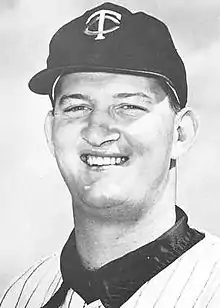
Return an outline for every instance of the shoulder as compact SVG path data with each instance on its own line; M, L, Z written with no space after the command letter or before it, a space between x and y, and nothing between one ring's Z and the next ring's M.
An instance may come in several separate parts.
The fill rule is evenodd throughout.
M209 248L215 252L215 255L218 256L220 252L220 237L219 237L215 235L211 234L208 232L204 230L200 230L200 232L204 233L205 235L204 239L200 241L197 245L194 246L194 249L199 251L205 249L205 248Z
M199 260L203 260L205 262L211 263L213 262L215 264L219 262L220 262L220 237L217 236L209 233L209 232L202 230L201 233L202 231L205 235L205 238L198 243L190 250L189 249L189 253L190 255L190 251L197 256Z
M202 230L206 237L203 239L186 252L174 262L142 287L138 308L147 303L151 307L155 305L155 307L177 307L214 308L219 307L220 299L220 238Z
M44 303L48 301L50 297L54 294L61 284L62 282L62 278L60 270L60 255L59 253L45 258L39 261L33 266L28 269L24 273L14 280L4 294L0 302L0 308L10 308L17 307L15 308L28 307L41 307Z

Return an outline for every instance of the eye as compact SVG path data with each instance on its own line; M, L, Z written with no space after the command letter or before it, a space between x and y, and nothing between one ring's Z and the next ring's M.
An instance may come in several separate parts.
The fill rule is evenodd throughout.
M65 108L64 107L64 112L67 113L73 112L84 111L90 111L91 109L92 108L85 105L72 105L70 106L69 106Z
M136 110L143 110L144 112L145 108L144 107L136 105L128 104L124 105L122 105L121 108L125 110L133 110L131 109Z
M73 119L86 117L92 112L93 108L87 104L72 104L68 106L65 106L62 111L63 116L69 118L73 118Z
M149 112L149 111L146 107L139 104L129 104L125 103L116 107L116 111L118 115L129 117L129 116L135 118L135 117L137 118L142 116Z

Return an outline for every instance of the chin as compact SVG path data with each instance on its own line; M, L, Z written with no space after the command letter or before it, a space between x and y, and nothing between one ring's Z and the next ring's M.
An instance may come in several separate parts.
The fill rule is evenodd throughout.
M88 204L94 207L104 207L109 208L111 205L121 203L125 200L122 199L125 199L122 193L122 188L117 187L113 184L105 185L101 185L101 183L93 183L95 184L87 185L81 187L80 191L81 192L76 195L80 196L83 201Z
M82 193L83 203L74 203L74 205L84 215L92 219L98 220L103 222L128 224L129 227L132 224L136 223L143 217L143 213L147 210L143 199L141 201L139 196L136 200L129 198L129 194L114 194L108 190L100 192L100 190L96 190L91 187Z

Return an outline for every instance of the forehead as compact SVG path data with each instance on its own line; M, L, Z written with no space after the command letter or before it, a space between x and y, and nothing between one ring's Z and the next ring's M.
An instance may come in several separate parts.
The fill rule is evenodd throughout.
M118 74L101 72L80 72L78 73L73 73L67 74L61 77L57 83L55 89L55 95L63 94L63 93L75 91L81 91L93 89L97 89L99 91L103 89L110 93L113 92L130 92L134 91L136 92L141 91L146 92L153 95L159 95L166 94L159 80L154 78L143 76L138 76L122 74Z

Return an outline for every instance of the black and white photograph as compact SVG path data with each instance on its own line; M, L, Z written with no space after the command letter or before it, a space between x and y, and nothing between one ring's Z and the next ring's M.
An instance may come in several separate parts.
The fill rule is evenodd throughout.
M0 308L220 308L220 76L220 2L216 0L194 0L189 2L181 0L115 0L111 2L96 0L0 0L0 85L1 90L0 189Z

